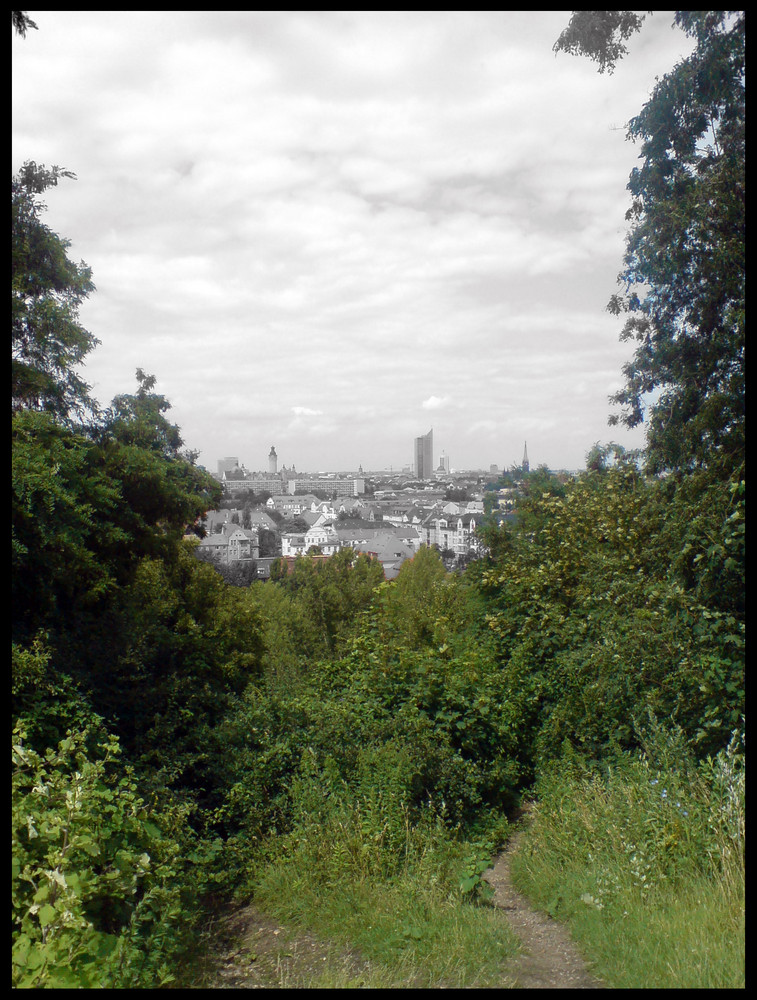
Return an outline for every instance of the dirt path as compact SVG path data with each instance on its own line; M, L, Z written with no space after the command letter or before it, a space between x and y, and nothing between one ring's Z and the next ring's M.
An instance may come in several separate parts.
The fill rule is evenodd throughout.
M505 911L511 926L520 939L523 950L508 970L516 979L518 989L603 989L603 984L590 974L566 927L542 912L534 910L528 900L513 888L510 873L510 863L522 835L520 830L510 840L503 851L495 859L494 866L483 876L494 890L493 905Z
M216 935L218 949L211 969L198 988L231 989L307 988L322 976L339 971L338 981L358 988L366 984L368 965L357 953L342 951L310 934L291 931L262 915L252 907L244 907L223 919ZM495 858L494 865L484 876L494 890L493 905L500 909L520 939L523 950L508 967L508 981L502 986L524 989L602 989L604 985L590 974L566 927L532 907L528 900L513 888L510 873L510 861L523 832L517 831L503 851Z
M362 973L368 965L354 953L339 949L302 930L293 931L260 913L252 905L239 909L222 920L214 935L217 950L210 967L195 988L230 989L278 989L307 988L322 975L336 972L359 987Z

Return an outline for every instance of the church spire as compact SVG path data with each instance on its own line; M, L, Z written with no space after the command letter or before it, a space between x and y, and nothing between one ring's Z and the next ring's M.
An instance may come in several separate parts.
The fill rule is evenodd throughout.
M525 473L529 472L529 463L527 451L527 444L528 443L524 442L524 452L522 464L522 471Z

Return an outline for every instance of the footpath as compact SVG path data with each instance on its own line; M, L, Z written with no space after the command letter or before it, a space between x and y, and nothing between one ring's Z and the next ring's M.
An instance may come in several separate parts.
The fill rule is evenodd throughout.
M252 907L245 907L226 917L218 927L219 950L205 979L197 988L230 989L279 989L306 988L325 974L326 980L337 971L339 981L358 988L370 965L356 953L345 951L302 931L293 931L262 915ZM502 912L521 942L521 952L507 967L507 981L502 983L503 988L530 989L603 989L604 984L591 975L566 926L532 907L529 901L512 886L510 863L523 832L521 827L513 836L484 877L494 890L492 905Z

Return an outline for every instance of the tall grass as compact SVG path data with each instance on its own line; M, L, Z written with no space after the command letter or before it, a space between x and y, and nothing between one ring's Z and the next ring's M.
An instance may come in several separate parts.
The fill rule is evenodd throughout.
M408 807L400 767L357 782L353 787L331 781L323 770L299 781L294 791L298 817L293 833L275 842L275 855L255 880L254 901L266 913L357 952L365 964L357 979L348 967L329 966L310 987L449 988L501 986L506 977L506 960L518 950L517 940L498 912L475 904L474 894L461 892L461 881L475 846L456 836L432 808L419 814Z
M569 752L540 777L535 819L513 864L515 883L553 916L569 921L575 936L609 985L618 988L737 988L744 986L744 741L736 735L715 758L696 764L681 732L652 723L643 738L643 753L622 755L601 771L588 767Z

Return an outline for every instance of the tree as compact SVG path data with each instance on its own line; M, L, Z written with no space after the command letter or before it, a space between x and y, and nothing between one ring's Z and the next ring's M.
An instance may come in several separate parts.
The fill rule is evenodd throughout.
M565 52L584 55L599 63L599 73L613 72L616 61L627 53L624 42L640 29L644 18L630 11L574 11L568 26L553 47L554 52Z
M307 623L302 639L303 645L313 657L339 655L356 624L359 614L369 606L375 590L384 579L383 570L379 561L345 547L328 559L309 552L307 556L297 556L291 571L288 575L282 573L283 568L274 563L271 567L271 579L275 580L291 594L301 613L302 620Z
M38 28L37 24L28 17L27 12L23 11L12 11L12 26L21 37L25 37L27 30L31 28L37 30Z
M37 197L47 189L56 186L60 178L76 178L73 173L56 166L49 169L29 160L12 179L12 409L33 408L47 411L64 420L96 409L89 395L89 387L74 371L99 341L78 322L78 308L94 288L90 269L82 262L75 264L66 256L70 241L63 239L41 222L40 215L46 206Z
M627 385L610 399L624 409L609 419L633 427L647 419L647 460L650 471L716 468L728 474L744 460L745 228L745 20L743 11L677 11L674 22L697 42L694 52L656 83L651 98L628 126L627 137L641 143L641 166L633 170L628 186L632 195L624 267L618 278L625 291L611 298L608 308L613 314L628 314L620 339L637 341L634 358L623 367ZM577 12L555 48L585 54L610 68L625 50L619 42L641 26L641 19L629 12Z

